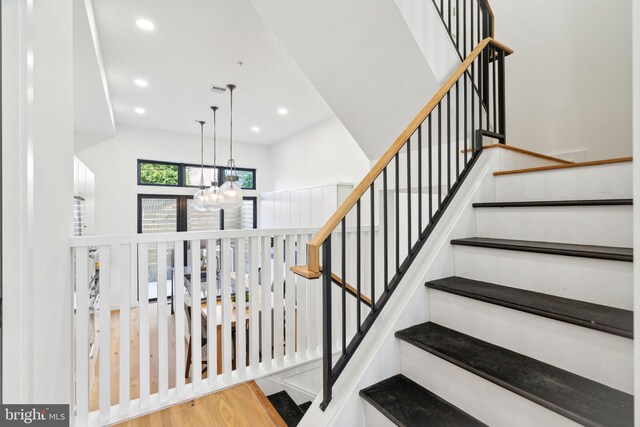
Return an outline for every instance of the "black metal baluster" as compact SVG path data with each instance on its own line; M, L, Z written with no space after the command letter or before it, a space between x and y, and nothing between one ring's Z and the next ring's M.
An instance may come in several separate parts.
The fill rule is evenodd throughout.
M463 0L463 49L464 53L463 57L466 58L468 54L467 49L467 27L466 23L467 21L466 17L467 13L467 0Z
M411 249L412 245L411 236L411 199L411 159L410 154L411 156L410 138L406 142L407 150L407 205L408 209L407 216L408 226L407 224L408 236L408 242L407 240L408 249L407 256L411 256Z
M479 44L482 40L481 35L481 17L480 6L478 2L476 10L477 14L477 29L476 27L478 42Z
M469 50L471 51L475 48L476 44L475 42L474 44L474 34L475 36L474 29L473 8L473 6L474 0L471 0L470 7L470 30L471 44Z
M451 188L451 120L450 109L451 111L450 102L450 90L446 95L447 107L447 187L449 192Z
M331 237L330 234L322 245L323 265L323 274L322 303L323 309L323 401L320 406L324 411L331 400L332 396L332 335L331 330L332 324L331 301Z
M444 6L443 0L440 0L440 14L443 18L444 20L444 15L443 4Z
M438 209L440 208L442 200L441 194L442 184L442 158L441 154L442 148L441 120L441 101L438 105L438 125L437 129L438 139Z
M498 68L499 76L499 119L499 128L503 138L501 142L506 145L506 125L505 86L505 53L502 49L500 52Z
M422 177L422 133L421 129L422 127L422 123L418 128L418 238L420 239L423 230L422 225Z
M370 259L371 279L371 312L375 311L375 265L376 267L375 258L375 201L374 197L375 191L375 182L372 182L370 188L370 200L371 204L370 209L370 233L371 255Z
M384 288L386 292L388 289L388 217L387 194L387 166L383 170L383 210L384 232L384 249L383 247L384 255Z
M476 136L475 129L475 101L474 97L475 93L475 85L474 80L475 78L472 74L471 79L471 87L470 89L471 93L470 97L471 113L471 140L472 142L471 147L472 151L476 149L476 144L475 140ZM472 68L475 61L475 59L472 63Z
M467 120L467 108L468 110L467 101L468 89L467 82L468 78L467 77L467 73L465 73L464 78L464 135L464 163L466 168L468 157L468 145L467 141L468 137Z
M432 172L433 168L432 157L432 113L430 113L428 117L428 161L429 165L428 170L428 177L429 197L428 201L429 211L429 222L431 222L433 216L432 203L433 198L432 195Z
M356 306L357 322L357 331L359 335L362 332L361 327L361 212L360 199L356 203L356 253L357 262L356 269L356 288L357 296L356 294L357 302Z
M484 93L483 83L483 70L482 57L485 51L480 51L478 58L478 65L477 69L478 75L478 106L479 118L478 122L479 130L483 130L483 107L484 101L483 97ZM479 137L480 141L475 141L479 146L483 146L483 137L481 132Z
M456 142L455 146L456 172L456 181L460 175L459 154L460 147L459 140L459 86L457 80L455 85L456 97Z
M344 217L341 222L341 230L342 234L341 239L342 250L341 256L342 260L342 277L341 275L342 283L342 332L342 354L345 355L346 353L346 279L346 221Z
M493 80L492 89L493 93L492 97L493 103L492 102L493 108L493 128L496 133L500 133L497 126L497 112L496 81L496 69L497 55L497 51L491 48L490 52L491 51L493 55L492 68L492 82Z
M489 57L491 46L492 45L488 45L481 53L480 57L482 66L482 91L483 104L485 109L486 119L486 127L483 129L490 130L490 122L491 118L490 111L490 94L491 96L490 88Z
M399 252L400 248L399 237L400 232L399 227L400 218L399 217L399 157L397 153L395 156L395 197L396 201L395 206L395 246L396 268L396 274L399 274L400 270L400 257Z
M448 0L448 29L450 34L452 31L452 13L451 4L451 0Z

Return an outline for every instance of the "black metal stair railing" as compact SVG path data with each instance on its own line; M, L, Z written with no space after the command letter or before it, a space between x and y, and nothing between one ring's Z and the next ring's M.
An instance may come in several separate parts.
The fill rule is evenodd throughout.
M332 399L332 388L431 234L482 152L483 137L487 136L504 141L506 137L505 104L505 57L512 53L511 49L487 37L476 46L428 104L422 110L323 227L308 244L308 265L295 267L293 271L306 278L322 278L323 384L323 400L320 406L324 410ZM349 239L354 233L346 234L347 226L356 228L354 242ZM332 293L332 281L340 285L338 292ZM355 284L355 291L347 289L346 283ZM340 355L334 361L334 351Z
M487 0L432 0L436 10L456 49L461 60L467 57L471 50L487 37L494 37L494 17L490 6Z

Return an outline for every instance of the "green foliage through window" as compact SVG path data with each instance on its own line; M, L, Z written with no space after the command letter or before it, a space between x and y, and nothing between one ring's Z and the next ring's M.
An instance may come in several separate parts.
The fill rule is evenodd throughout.
M140 163L140 184L171 185L179 186L179 166L174 164L150 163Z
M239 180L240 181L238 181L242 189L255 189L254 176L254 171L237 170L236 172L238 176Z

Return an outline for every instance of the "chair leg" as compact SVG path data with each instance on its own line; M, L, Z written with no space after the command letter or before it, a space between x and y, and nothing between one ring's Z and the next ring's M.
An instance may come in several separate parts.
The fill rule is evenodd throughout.
M191 336L188 341L188 350L186 358L186 365L185 374L185 378L189 378L190 367L191 363Z

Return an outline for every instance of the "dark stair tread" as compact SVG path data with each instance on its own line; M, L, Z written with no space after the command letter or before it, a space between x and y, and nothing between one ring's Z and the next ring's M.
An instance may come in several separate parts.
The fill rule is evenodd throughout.
M484 424L452 405L403 375L399 374L377 383L360 391L360 395L378 410L397 425L402 426L432 425L441 427L472 426L486 426Z
M288 427L296 427L304 415L303 411L295 402L286 391L282 391L266 396Z
M587 426L615 426L620 427L633 425L633 396L623 392L553 366L489 343L430 322L426 322L395 333L396 337L401 339L528 399L577 422Z
M627 338L633 338L633 312L628 310L590 303L541 293L458 277L450 277L425 283L427 287L534 314L613 334Z
M546 242L521 240L472 237L473 238L453 239L450 244L498 249L530 252L599 259L632 262L633 260L633 248L603 246Z
M633 199L596 199L592 200L565 200L543 201L526 201L504 202L485 202L473 203L474 208L514 207L550 207L573 206L608 206L633 205Z
M308 401L303 403L297 406L304 412L302 413L306 413L310 406L311 406L312 402L313 401Z

